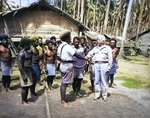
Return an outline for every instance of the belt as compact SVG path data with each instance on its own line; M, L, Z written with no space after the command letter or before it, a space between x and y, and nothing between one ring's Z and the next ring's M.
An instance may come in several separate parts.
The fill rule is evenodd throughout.
M101 64L106 63L108 63L108 61L95 61L95 63Z
M11 61L11 58L7 59L5 59L1 58L0 60L6 62Z
M47 62L46 60L47 64L55 64L55 60L47 60Z

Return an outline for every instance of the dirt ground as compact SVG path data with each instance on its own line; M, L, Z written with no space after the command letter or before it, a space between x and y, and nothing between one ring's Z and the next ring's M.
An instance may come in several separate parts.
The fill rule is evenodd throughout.
M118 63L119 63L119 69L120 67L123 72L132 73L135 75L142 76L143 77L150 78L150 66L146 65L136 64L129 63L124 61L125 60L120 59Z
M30 106L26 107L22 106L21 103L21 89L19 84L19 80L13 80L11 84L11 89L13 89L13 93L0 93L0 118L33 118L46 118L47 116L47 109L46 105L48 105L51 118L92 118L90 117L97 118L136 118L149 118L150 116L150 89L130 89L125 87L121 85L123 81L119 81L115 80L116 85L118 86L115 88L109 88L108 93L108 98L107 102L104 102L101 98L95 101L93 99L94 95L91 91L90 83L82 84L81 91L82 97L78 97L75 99L73 95L72 86L67 87L66 95L66 99L68 103L69 107L70 108L67 108L63 107L60 103L60 82L56 81L55 80L53 86L54 90L52 91L47 91L47 95L45 95L44 89L44 85L40 85L38 84L36 88L36 92L40 95L37 97L31 97L29 92L29 101L33 102ZM132 69L132 71L132 72L139 73L140 76L142 72L136 72L136 69L128 67L130 66L134 66L125 62L120 62L120 67L121 69L124 64L123 68L126 70L131 71L131 70L128 69ZM150 67L146 66L142 68L145 69ZM137 69L139 66L141 69L140 65L136 65ZM47 98L47 102L49 103L46 103L46 97Z

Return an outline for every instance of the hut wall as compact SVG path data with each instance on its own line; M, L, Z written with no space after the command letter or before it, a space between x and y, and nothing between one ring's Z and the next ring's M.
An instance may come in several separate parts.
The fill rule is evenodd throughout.
M13 18L13 14L9 14L5 16L5 18L9 31L10 36L13 37L20 37L24 36L29 37L35 35L37 35L43 37L50 37L54 35L57 38L59 38L59 34L62 30L66 29L70 30L74 29L73 30L78 33L79 27L79 26L70 20L59 14L53 11L49 10L50 11L34 10L24 10L22 11L18 11ZM0 32L4 32L4 25L0 23Z

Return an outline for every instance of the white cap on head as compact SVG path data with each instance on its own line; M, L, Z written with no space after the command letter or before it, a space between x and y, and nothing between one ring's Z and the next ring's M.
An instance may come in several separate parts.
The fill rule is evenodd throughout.
M101 35L98 35L97 38L98 41L100 39L105 41L105 39L106 41L105 36Z

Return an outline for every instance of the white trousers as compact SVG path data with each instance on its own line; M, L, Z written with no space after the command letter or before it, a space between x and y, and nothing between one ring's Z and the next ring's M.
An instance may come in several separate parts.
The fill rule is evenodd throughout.
M107 94L108 84L108 78L107 80L108 76L108 72L107 71L108 67L108 63L105 63L101 64L95 63L94 68L95 66L95 79L94 83L95 87L95 97L100 97L100 92L102 92L102 98L107 98Z

